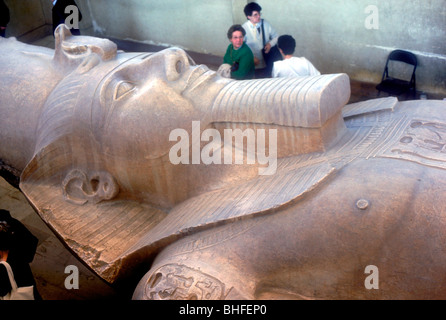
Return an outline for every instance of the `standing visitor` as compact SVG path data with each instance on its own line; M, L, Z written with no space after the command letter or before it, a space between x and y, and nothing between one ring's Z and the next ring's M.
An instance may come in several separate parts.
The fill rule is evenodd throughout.
M254 56L255 62L255 77L260 78L271 77L272 63L269 65L265 62L264 55L269 53L271 49L275 46L277 42L278 34L268 21L261 19L261 6L255 2L251 2L246 5L244 9L244 13L248 20L242 25L246 32L245 42L250 48Z

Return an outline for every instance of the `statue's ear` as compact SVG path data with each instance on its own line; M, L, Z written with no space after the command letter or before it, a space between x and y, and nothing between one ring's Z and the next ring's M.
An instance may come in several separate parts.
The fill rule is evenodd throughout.
M117 180L107 170L93 164L78 166L75 158L72 154L73 150L69 144L71 140L67 138L50 144L38 151L23 171L20 180L20 188L29 202L44 221L72 251L103 279L111 283L124 276L131 273L140 260L127 259L128 255L137 254L142 247L134 246L166 217L166 213L153 207L131 199L126 195L122 194Z
M87 36L73 36L67 26L61 23L56 29L54 34L55 38L55 47L54 62L65 72L71 71L82 65L82 72L85 72L85 66L89 67L90 69L97 64L100 60L104 61L112 59L117 55L117 45L110 40Z
M119 187L112 175L105 171L101 171L85 172L79 169L75 169L70 171L69 170L62 183L63 197L69 202L80 205L88 203L96 204L102 201L113 199L119 192Z

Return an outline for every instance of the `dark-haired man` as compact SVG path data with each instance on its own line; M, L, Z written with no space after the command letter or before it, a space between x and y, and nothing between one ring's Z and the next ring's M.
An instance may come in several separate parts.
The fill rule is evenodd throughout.
M283 60L274 62L274 65L272 75L274 77L286 77L307 76L311 76L320 75L320 73L314 66L311 62L304 57L293 57L296 45L295 39L289 35L283 35L278 38L278 47L283 57Z

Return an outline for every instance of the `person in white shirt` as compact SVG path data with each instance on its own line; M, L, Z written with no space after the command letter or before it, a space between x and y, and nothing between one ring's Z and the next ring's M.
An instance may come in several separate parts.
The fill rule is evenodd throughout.
M261 18L261 6L254 2L250 2L244 8L244 13L248 20L241 26L245 29L246 33L244 41L250 48L253 53L256 72L256 78L261 78L269 76L265 74L266 70L266 65L263 57L262 50L263 48L267 54L273 46L277 44L278 35L275 29L271 26L269 22ZM265 45L263 44L262 27L262 23L265 36Z
M278 38L278 44L279 50L283 56L283 60L275 62L273 67L272 76L275 77L288 77L309 76L313 76L321 74L314 66L311 62L304 57L293 57L296 45L295 39L289 35L283 35Z

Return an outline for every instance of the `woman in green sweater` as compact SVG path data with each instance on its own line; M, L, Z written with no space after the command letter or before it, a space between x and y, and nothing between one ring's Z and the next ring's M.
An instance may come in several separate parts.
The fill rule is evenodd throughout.
M246 33L241 25L234 25L229 28L227 35L231 43L228 47L224 58L223 62L232 66L231 71L231 78L238 80L253 79L254 77L255 66L254 63L254 58L253 54L251 50L244 42L244 37Z

